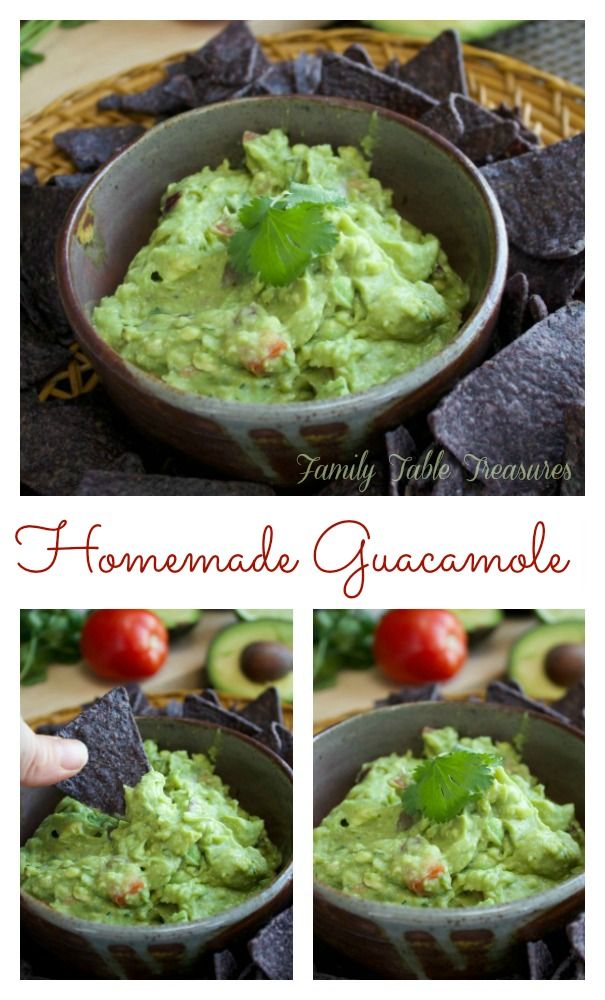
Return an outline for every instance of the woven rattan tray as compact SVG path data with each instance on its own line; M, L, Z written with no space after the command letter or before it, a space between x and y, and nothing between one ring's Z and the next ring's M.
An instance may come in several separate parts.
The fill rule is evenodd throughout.
M41 725L62 725L68 722L81 712L82 706L64 708L45 715L28 718L27 722L34 729ZM160 708L175 699L181 701L189 694L199 693L199 691L179 689L173 691L157 693L145 692L148 699L152 706ZM227 709L234 705L239 706L249 703L249 699L235 699L231 696L217 692L222 703ZM291 706L282 705L284 725L291 730L293 726L293 712Z
M502 102L521 107L524 121L540 134L544 143L550 143L582 131L584 127L584 93L581 88L506 56L464 45L464 55L470 94L482 104L491 107ZM116 76L93 83L63 96L23 121L21 133L21 167L34 166L42 182L55 173L64 173L72 169L67 159L53 144L53 135L62 129L131 121L118 112L101 112L97 110L97 100L110 92L129 93L143 89L163 78L163 68L155 62L141 65ZM353 42L363 43L378 67L383 67L391 57L408 60L425 43L421 40L362 29L303 31L265 36L261 40L265 53L274 60L293 57L302 51L313 52L319 47L339 52ZM151 124L151 120L139 115L141 122ZM178 54L166 62L181 58Z

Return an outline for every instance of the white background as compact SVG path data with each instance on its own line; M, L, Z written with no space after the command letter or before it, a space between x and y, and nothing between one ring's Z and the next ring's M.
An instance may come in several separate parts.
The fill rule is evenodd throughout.
M350 517L365 522L372 533L371 547L380 552L466 551L527 551L534 522L543 519L547 528L546 552L557 551L573 561L563 576L455 574L426 576L384 575L369 579L359 606L466 607L587 607L588 619L588 885L588 981L582 985L560 984L555 990L594 990L602 979L603 921L601 901L605 898L602 851L604 754L602 749L604 657L599 623L603 618L603 489L599 440L603 438L604 312L597 302L603 281L598 238L592 240L587 287L595 289L594 319L589 326L588 372L589 426L588 449L589 495L586 499L457 498L419 499L365 498L358 500L306 498L18 498L17 380L12 377L17 365L17 285L15 165L7 152L7 130L1 156L3 215L14 241L3 247L3 323L0 329L10 347L4 350L3 416L4 496L2 562L7 718L16 720L7 738L7 773L3 801L8 815L0 827L3 844L4 890L0 909L4 941L3 979L12 989L18 980L16 830L17 706L18 609L22 606L203 607L261 606L295 608L296 757L295 762L295 982L207 985L211 995L241 992L266 997L268 989L303 998L312 990L328 995L360 993L363 984L350 982L312 983L311 837L311 608L353 605L342 596L340 575L322 576L312 569L312 548L318 534L332 522ZM51 525L66 517L77 544L91 523L102 522L101 546L112 551L256 551L264 524L274 525L277 551L283 547L303 560L300 569L290 577L255 575L189 576L88 575L78 560L63 556L57 571L36 576L20 572L15 564L21 556L13 538L16 528L27 523ZM384 17L416 16L419 11L390 3L373 10L366 4L308 4L291 12L297 16L349 19L369 14ZM5 17L1 34L3 94L14 92L13 121L17 131L16 19ZM595 68L587 88L594 104L602 99L603 24L600 14L587 22L587 43ZM602 156L597 162L597 142L602 146L602 116L595 116L593 150L595 180L588 217L588 237L601 231L599 187L603 186ZM514 5L503 13L538 18L561 14L584 17L583 5L548 4ZM152 16L166 11L157 5L107 3L103 9L86 8L87 17ZM284 16L283 7L262 2L252 7L224 2L218 12L222 18ZM81 985L74 981L41 987L47 997L81 996ZM448 996L480 995L484 982L448 983ZM497 17L502 11L467 2L455 10L456 15ZM450 4L424 3L420 15L447 18L453 13ZM169 12L194 18L208 13L203 5L181 4ZM182 980L180 994L196 996L206 985ZM164 997L166 982L145 982L145 993ZM509 995L510 982L490 982L490 994ZM383 980L380 992L401 994L401 984ZM534 994L535 985L517 981L514 994ZM82 7L62 3L59 13L82 16ZM24 12L48 15L47 5L31 3ZM86 993L100 995L106 985L89 981ZM406 982L405 992L430 989L429 984ZM133 982L113 987L133 994L139 987ZM22 982L19 989L40 994L32 982ZM4 105L6 128L12 112Z

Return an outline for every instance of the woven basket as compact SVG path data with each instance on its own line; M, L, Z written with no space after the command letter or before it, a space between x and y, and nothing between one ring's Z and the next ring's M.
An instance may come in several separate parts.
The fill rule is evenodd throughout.
M506 56L464 45L464 57L470 94L483 105L493 107L503 102L521 109L523 122L538 133L545 145L569 137L584 129L584 91L579 87ZM110 92L131 93L146 88L164 78L163 67L156 62L141 65L116 76L93 83L63 96L23 121L21 131L21 168L34 167L41 183L54 174L72 172L74 168L66 155L54 146L53 137L57 132L70 128L131 122L136 117L142 124L151 125L154 120L147 116L126 116L116 111L97 111L97 101ZM384 67L393 56L406 62L426 41L363 29L323 31L310 30L264 36L260 40L267 57L272 60L291 58L302 52L314 52L319 48L340 52L353 42L363 44L378 67ZM90 391L98 384L98 377L75 343L72 348L74 356L64 369L54 374L38 395L41 401L50 398L69 399ZM165 61L174 61L183 57L178 54Z
M82 710L82 705L63 709L41 716L32 717L27 720L28 724L34 729L41 725L64 725L79 714ZM187 695L201 692L189 689L180 689L168 692L156 693L146 692L146 696L153 707L159 708L164 707L170 701L175 699L182 702ZM248 704L251 699L236 699L231 696L217 692L222 704L227 708ZM293 726L293 712L290 706L282 705L284 725L291 730Z
M503 102L521 107L524 123L535 129L546 144L574 135L584 129L584 91L580 88L509 57L464 45L464 55L470 95L489 108ZM141 65L116 76L93 83L63 96L24 120L21 131L21 167L34 166L42 183L55 173L64 173L73 170L67 157L53 146L53 135L62 129L133 121L118 112L99 112L96 106L98 99L110 92L129 93L143 89L163 79L163 69L156 62ZM266 54L272 60L290 58L304 51L313 52L319 48L340 52L353 42L363 43L378 67L382 67L394 56L405 62L426 43L421 40L362 29L303 31L265 36L260 39ZM138 115L142 124L151 124L153 120ZM182 58L177 54L170 61Z

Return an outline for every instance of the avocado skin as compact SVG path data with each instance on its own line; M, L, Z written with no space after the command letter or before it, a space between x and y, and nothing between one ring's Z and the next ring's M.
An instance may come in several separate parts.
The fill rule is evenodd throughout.
M548 677L545 668L546 655L555 646L584 643L584 623L576 620L537 624L521 635L512 646L509 652L507 667L508 676L515 680L529 697L544 701L553 701L564 696L567 688L554 684Z

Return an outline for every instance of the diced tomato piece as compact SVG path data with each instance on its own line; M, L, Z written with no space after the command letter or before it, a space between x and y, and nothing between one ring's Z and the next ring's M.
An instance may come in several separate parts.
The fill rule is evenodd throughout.
M445 871L444 866L440 863L436 863L427 869L426 873L420 877L412 878L407 884L409 889L418 895L424 895L425 883L434 880Z
M136 880L129 885L124 891L123 893L119 893L113 896L112 899L115 904L119 906L125 906L126 904L127 897L134 895L144 888L144 882L140 880Z

